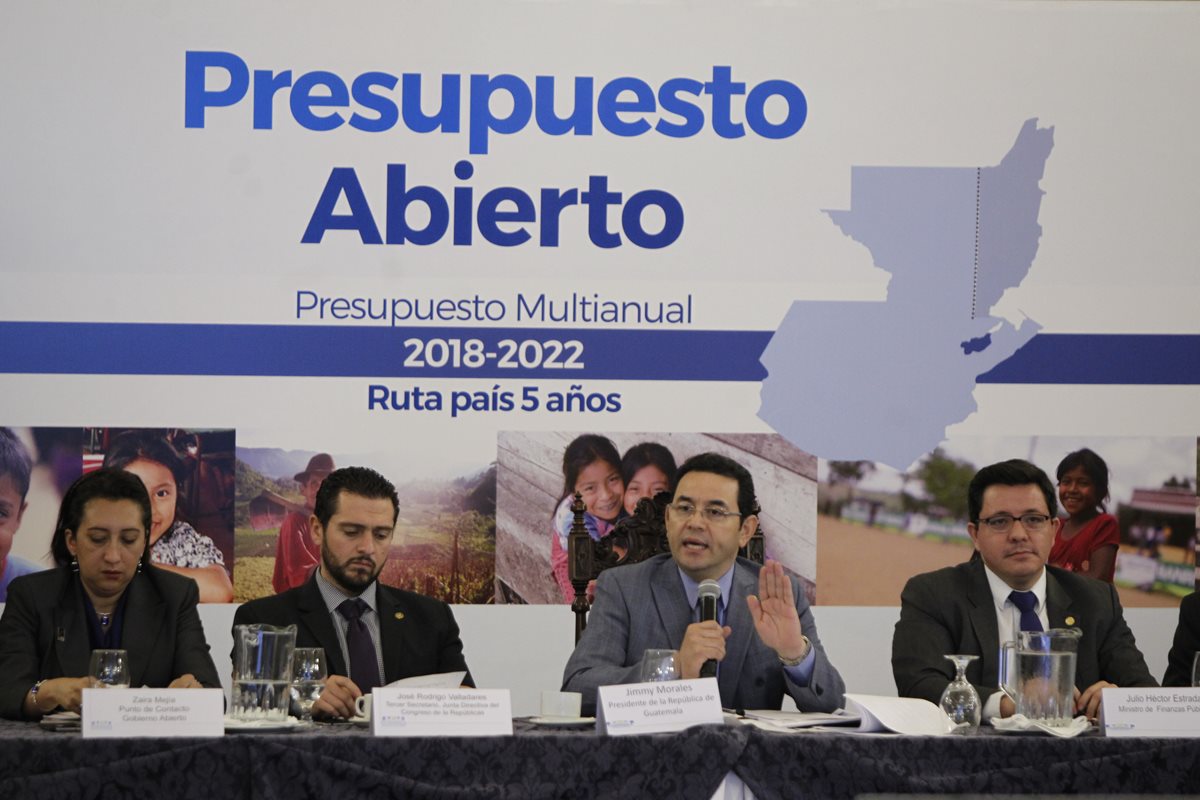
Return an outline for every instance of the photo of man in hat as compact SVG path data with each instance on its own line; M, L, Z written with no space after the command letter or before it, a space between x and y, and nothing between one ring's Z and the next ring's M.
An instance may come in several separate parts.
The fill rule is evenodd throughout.
M312 539L310 529L310 519L314 509L317 493L323 481L334 469L334 461L328 453L318 453L309 459L306 469L294 476L305 500L305 511L289 511L280 527L277 543L272 585L276 593L281 593L305 583L320 560L320 551Z

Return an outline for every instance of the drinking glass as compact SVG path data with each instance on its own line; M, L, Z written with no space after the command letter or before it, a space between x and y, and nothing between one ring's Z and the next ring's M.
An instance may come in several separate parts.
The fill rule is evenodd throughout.
M1200 687L1200 650L1194 656L1191 685L1194 687Z
M652 682L678 680L681 676L677 656L677 651L668 649L648 649L644 653L641 663L639 676L641 682Z
M953 662L956 668L956 677L946 688L940 699L940 707L955 726L951 733L966 735L977 731L980 723L982 705L978 694L973 686L966 680L965 671L969 663L979 656L954 654L943 656Z
M292 693L302 711L302 721L311 722L312 707L323 691L328 673L326 658L323 648L315 647L313 648L295 648L293 659Z
M97 649L92 651L89 666L89 675L97 688L128 688L130 682L127 652L122 649Z

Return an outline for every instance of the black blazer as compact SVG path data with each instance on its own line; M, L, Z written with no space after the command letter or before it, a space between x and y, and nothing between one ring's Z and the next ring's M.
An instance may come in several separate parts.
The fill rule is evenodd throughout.
M467 670L459 629L447 603L415 593L377 583L377 603L386 683L412 676ZM331 673L344 676L349 674L330 614L313 575L302 585L279 594L250 601L240 606L235 613L233 624L297 625L296 647L324 647ZM463 683L474 686L469 670ZM236 652L231 654L236 664Z
M91 649L81 584L74 573L63 567L19 577L9 585L7 601L0 623L0 717L22 719L22 704L31 686L39 680L63 677L84 677L88 674ZM193 580L150 566L135 576L128 587L121 646L129 652L130 686L163 688L180 675L191 673L204 687L221 688L197 610L198 588Z
M981 656L967 667L967 677L984 701L998 689L999 645L995 606L981 559L911 577L902 592L900 619L895 628L892 652L893 673L899 696L922 697L936 704L955 672L945 654L973 654ZM1046 604L1050 628L1079 628L1082 633L1078 648L1075 684L1082 690L1102 679L1122 687L1157 686L1125 621L1115 588L1110 584L1047 565Z
M1163 680L1163 686L1173 686L1186 687L1191 686L1194 654L1200 650L1200 594L1193 593L1183 598L1180 607L1179 620L1175 633L1173 643L1168 655L1168 664Z

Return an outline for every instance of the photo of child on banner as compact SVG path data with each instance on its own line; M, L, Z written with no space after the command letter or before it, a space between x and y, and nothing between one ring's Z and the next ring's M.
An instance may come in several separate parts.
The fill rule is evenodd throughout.
M84 472L103 466L125 470L138 476L149 491L153 511L150 535L150 559L161 568L192 578L199 586L201 602L230 603L234 597L230 571L233 553L233 467L234 433L230 430L84 428Z
M424 474L419 478L404 478L413 472L403 453L389 452L358 454L272 447L237 447L236 552L233 592L238 603L288 590L307 581L320 560L320 550L311 538L310 520L318 488L332 470L350 465L374 468L395 484L400 501L397 525L390 555L379 578L383 584L411 590L452 603L489 603L494 579L495 495L495 465L486 464L446 476ZM255 440L278 441L297 437L254 431Z
M54 565L49 552L51 535L63 491L80 475L81 432L79 428L20 428L0 427L0 603L6 601L8 584L16 577L49 568Z
M584 526L595 541L608 536L615 525L635 512L638 500L673 489L677 462L704 451L722 452L748 465L758 487L768 554L797 575L810 593L816 581L816 459L776 435L752 434L642 433L583 434L531 432L500 432L498 439L498 458L496 603L571 603L575 591L568 579L567 538L574 519L571 504L578 491L586 509L583 515ZM545 511L538 513L539 507L551 513L547 542Z
M1011 457L1025 458L1040 467L1055 482L1061 527L1048 558L1050 564L1116 584L1123 607L1177 607L1180 598L1195 589L1196 439L1192 437L963 436L949 439L902 471L871 461L821 461L819 497L820 561L824 575L831 578L817 595L821 605L893 605L909 576L966 561L974 551L967 529L966 486L979 467ZM871 581L852 580L864 570L877 577Z

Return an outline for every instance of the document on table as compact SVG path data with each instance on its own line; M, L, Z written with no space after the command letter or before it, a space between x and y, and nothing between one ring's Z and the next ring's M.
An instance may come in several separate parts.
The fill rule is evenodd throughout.
M865 695L847 693L846 708L830 713L769 710L746 710L746 720L758 727L770 730L835 730L841 732L870 733L898 733L914 735L944 735L950 732L951 724L940 708L923 699Z
M747 710L744 715L748 719L768 723L772 726L784 729L795 730L820 726L857 725L861 719L859 715L845 710L839 710L831 713L821 712L799 712L764 709L766 710Z
M945 735L950 733L952 726L946 714L937 706L924 699L900 697L866 695L846 693L846 710L861 715L861 723L856 730L862 732L875 732L886 731L914 735Z
M383 688L459 688L466 674L465 670L453 672L414 676L397 680Z

